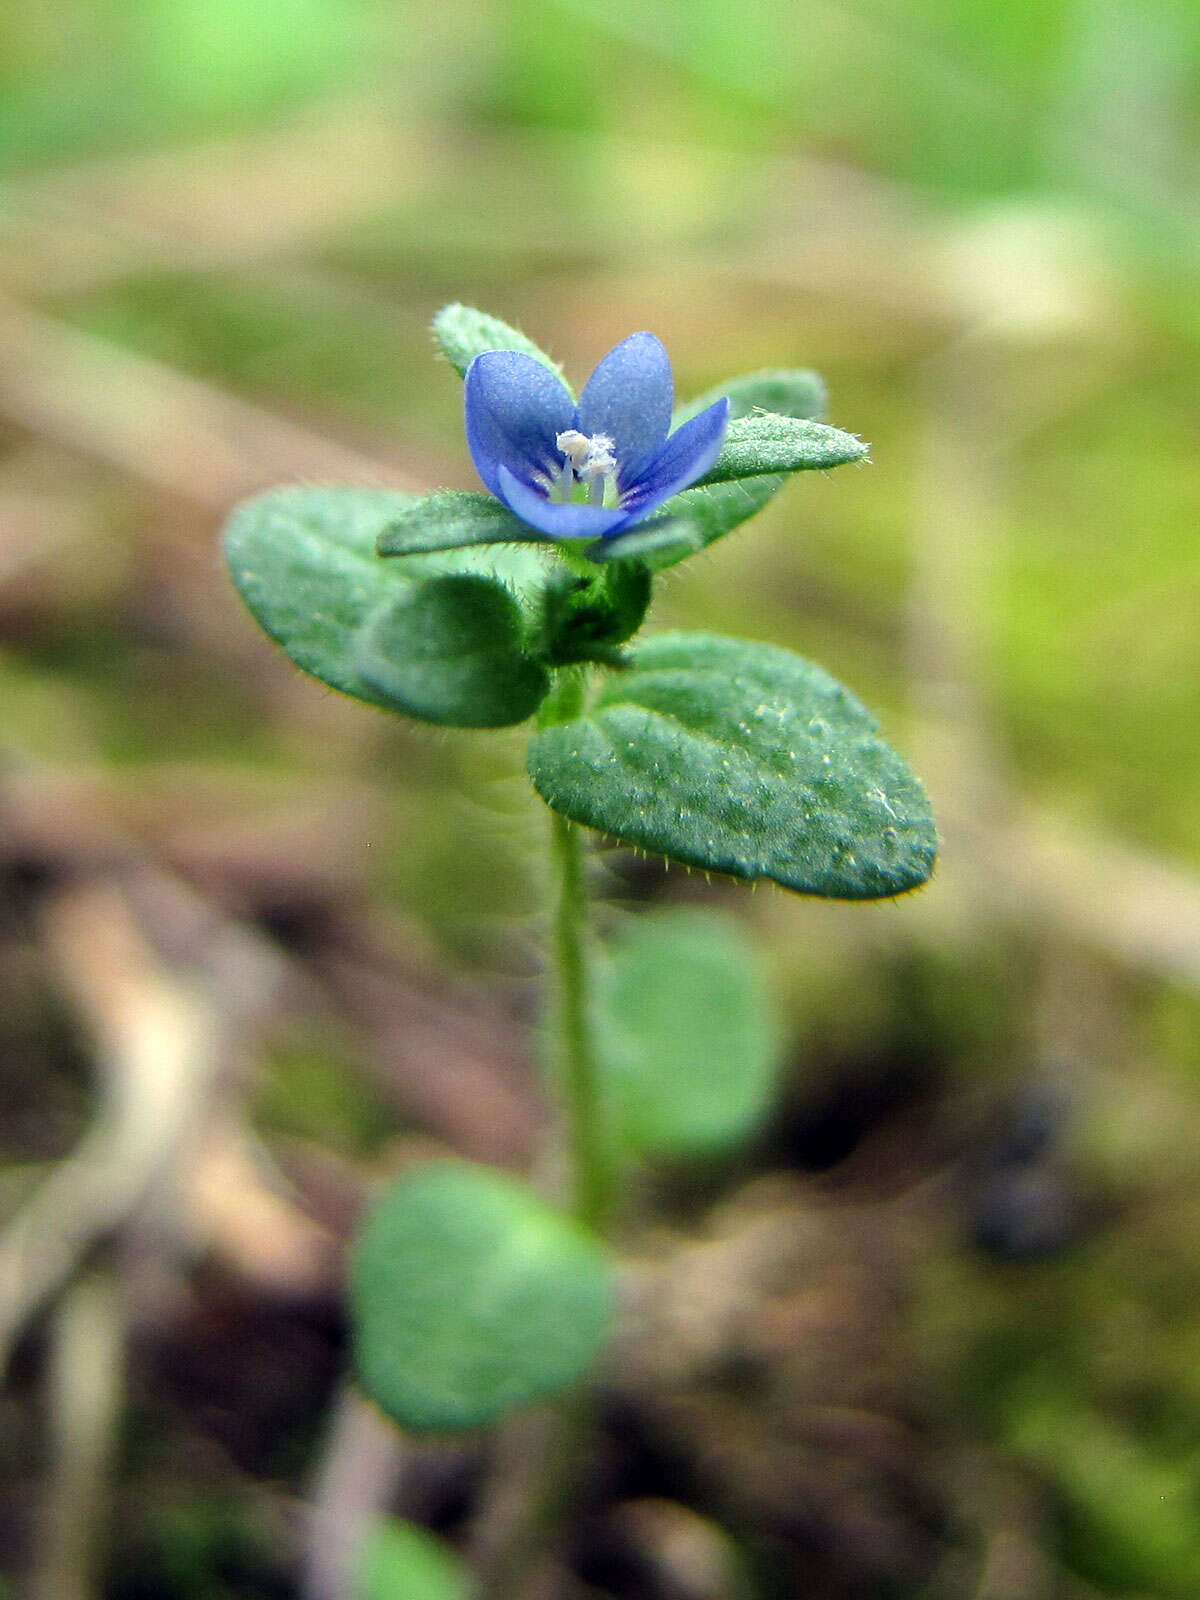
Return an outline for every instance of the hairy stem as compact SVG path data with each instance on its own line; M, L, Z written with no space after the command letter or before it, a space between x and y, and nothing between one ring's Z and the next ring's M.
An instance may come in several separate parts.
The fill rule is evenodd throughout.
M588 910L582 839L578 827L555 812L552 819L552 851L556 870L558 897L555 914L553 946L555 962L560 1093L566 1116L566 1133L571 1166L572 1211L579 1220L595 1229L602 1229L611 1204L611 1183L603 1130L595 1046L593 1037L588 962Z
M559 1097L565 1120L565 1141L570 1163L571 1210L587 1226L602 1231L611 1205L611 1175L605 1142L593 1026L589 964L589 914L582 831L555 811L552 815L551 856L556 898L551 951L554 998L555 1066ZM586 667L561 668L539 713L539 726L545 727L577 717L583 708L586 684Z

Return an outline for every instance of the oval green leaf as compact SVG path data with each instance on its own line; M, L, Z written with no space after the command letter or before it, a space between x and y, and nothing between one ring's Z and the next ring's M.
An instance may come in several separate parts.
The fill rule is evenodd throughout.
M610 1320L613 1297L612 1271L599 1243L572 1221L548 1209L530 1192L493 1172L459 1163L437 1163L395 1182L374 1205L357 1242L352 1271L351 1300L357 1369L366 1390L395 1421L412 1430L463 1430L485 1425L533 1401L564 1391L579 1382L598 1355Z
M790 889L829 898L865 899L895 896L928 881L936 858L937 832L924 790L902 760L879 737L875 720L858 700L819 667L778 647L702 634L663 635L636 650L631 668L608 675L593 705L582 716L541 729L529 744L528 769L536 790L549 805L568 817L641 848L693 865L749 880L768 878Z
M454 574L417 583L365 625L356 638L356 664L363 679L403 712L431 723L478 728L506 726L523 721L533 713L550 688L547 670L523 651L524 630L520 609L508 591L493 579L467 574Z
M244 502L234 512L225 531L225 553L233 581L256 620L304 670L334 688L376 705L389 706L388 698L363 680L355 663L355 637L366 619L397 593L404 580L399 570L380 561L374 549L380 532L410 504L412 496L378 489L314 488L297 486L278 489Z
M595 1002L599 1064L610 1115L619 1141L631 1151L657 1155L698 1155L717 1151L747 1136L767 1112L779 1077L781 1025L756 952L737 921L712 912L673 910L631 918L609 949L598 973Z
M301 668L333 688L380 707L421 715L361 672L360 636L367 625L425 580L453 573L471 573L500 582L518 602L528 605L546 577L547 557L533 546L519 545L415 555L402 561L384 561L375 553L379 536L415 502L411 496L380 489L296 486L279 489L245 502L232 515L225 534L225 553L235 586L258 622Z

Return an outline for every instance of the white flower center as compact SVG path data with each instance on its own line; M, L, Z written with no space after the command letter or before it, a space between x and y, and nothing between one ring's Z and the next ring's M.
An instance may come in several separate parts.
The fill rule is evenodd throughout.
M603 506L607 496L615 505L617 496L616 479L618 465L614 452L614 441L602 433L589 437L572 428L556 435L556 447L564 458L557 481L548 487L550 498L567 503L574 502L576 482L586 485L588 490L588 503Z

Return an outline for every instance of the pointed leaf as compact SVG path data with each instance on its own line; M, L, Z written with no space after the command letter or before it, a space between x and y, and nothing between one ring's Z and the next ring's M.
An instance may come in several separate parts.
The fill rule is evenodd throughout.
M523 620L518 605L505 588L493 579L471 574L454 574L418 583L369 621L357 636L356 662L363 679L397 708L424 721L462 727L500 727L522 722L534 712L550 687L546 669L525 653Z
M721 454L711 470L700 482L705 485L761 475L830 468L866 458L870 447L854 436L822 423L761 412L729 423Z
M529 746L528 768L536 790L554 810L638 847L693 865L751 880L766 877L794 890L831 898L868 899L900 894L928 880L937 849L936 828L922 787L903 762L878 736L875 720L850 693L818 667L780 648L702 634L671 634L639 647L630 668L609 674L593 705L582 716L539 730Z
M781 1027L756 953L737 921L708 911L674 910L630 918L611 945L598 973L595 1008L598 1054L604 1091L619 1140L631 1151L662 1155L691 1155L716 1151L747 1136L769 1108L779 1072Z
M673 564L704 548L704 540L696 523L687 516L665 513L614 537L598 539L584 548L583 553L596 564L618 563L628 558L643 558L653 571Z
M664 570L722 538L760 511L784 485L785 477L765 475L689 489L668 502L667 514L682 519L688 526L687 535L646 553L645 559L653 572Z
M826 386L818 374L807 369L772 369L736 377L679 407L673 425L677 427L722 397L728 397L731 404L731 420L762 411L793 417L820 421L824 417L827 398Z
M378 555L402 557L469 546L503 543L551 543L550 538L520 520L494 495L469 491L444 491L411 501L384 530L378 539Z
M453 303L441 308L433 318L433 330L442 350L459 375L463 377L475 356L494 350L516 350L533 357L562 380L563 375L560 366L521 332L500 320L476 309L459 303Z
M371 1211L355 1248L351 1290L357 1369L368 1394L398 1423L413 1430L472 1429L577 1384L598 1355L610 1320L613 1298L612 1270L600 1245L577 1224L550 1210L525 1188L487 1169L440 1161L411 1173L386 1190Z

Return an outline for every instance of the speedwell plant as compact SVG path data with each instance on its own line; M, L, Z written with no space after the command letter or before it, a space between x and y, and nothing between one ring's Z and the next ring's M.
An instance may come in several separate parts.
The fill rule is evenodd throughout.
M640 916L602 950L588 933L583 829L697 868L827 898L862 900L901 895L928 880L937 837L924 791L857 699L816 665L782 648L705 633L665 632L635 644L658 575L727 535L767 504L790 474L862 460L866 445L822 421L824 386L808 371L774 370L737 378L677 410L668 355L652 333L633 333L600 361L576 401L557 366L521 333L471 308L451 304L433 322L440 347L464 381L467 446L486 491L413 496L368 487L283 487L240 506L227 528L226 553L235 584L258 621L303 669L334 688L388 711L449 727L492 728L532 721L526 771L549 810L557 902L553 926L555 1076L571 1179L561 1208L483 1167L435 1162L392 1184L374 1205L356 1246L351 1297L358 1374L370 1396L409 1430L478 1429L532 1402L580 1386L602 1349L613 1311L613 1278L604 1239L623 1162L712 1151L748 1132L769 1104L780 1037L755 960L735 924L679 911ZM443 1574L419 1593L463 1594L467 1580L403 1524L392 1524L371 1544L365 1585L372 1596L414 1592L414 1572Z

